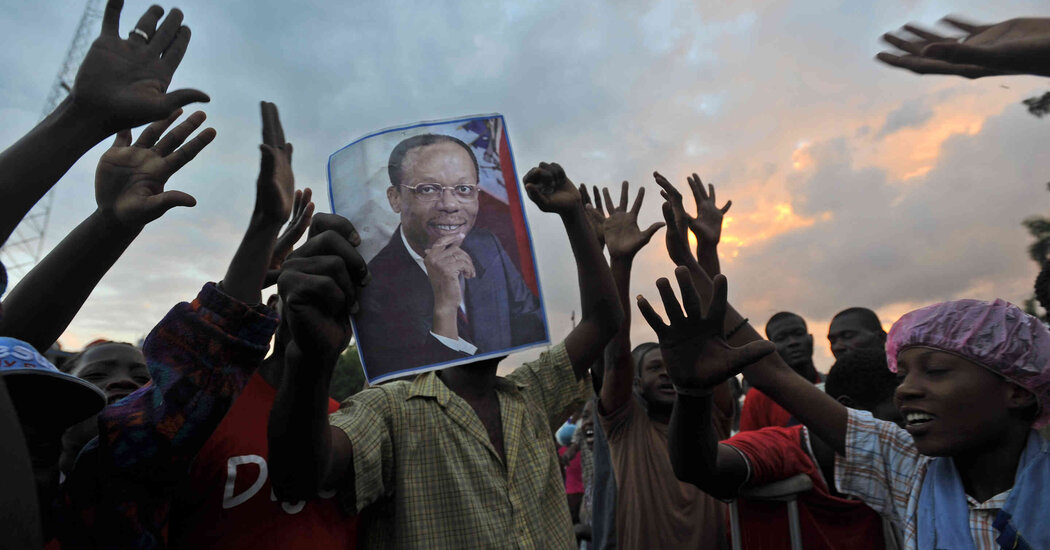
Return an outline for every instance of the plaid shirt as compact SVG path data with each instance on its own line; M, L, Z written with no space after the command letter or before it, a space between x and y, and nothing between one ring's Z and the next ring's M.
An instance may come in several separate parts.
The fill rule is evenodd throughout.
M249 306L231 299L210 282L192 303L178 303L147 337L143 350L152 381L128 397L109 406L98 415L100 437L87 444L62 488L58 512L63 548L163 548L166 544L165 532L172 493L184 480L191 461L214 431L267 352L270 339L279 322L275 313L263 305Z
M874 419L869 412L848 409L848 418L845 457L837 454L835 464L836 484L840 491L858 497L875 510L891 520L903 537L904 550L917 550L917 525L919 496L930 458L919 454L910 435L895 424ZM994 550L1000 548L995 541L998 534L992 523L1010 493L1006 491L982 503L967 496L969 526L977 549Z
M367 548L576 548L575 540L553 436L553 428L562 423L574 406L581 407L591 388L588 378L577 381L563 343L504 378L496 380L504 438L506 465L495 450L484 426L470 405L446 387L435 372L424 373L409 381L396 381L371 388L348 398L330 418L331 424L345 431L352 444L356 494L341 495L351 509L362 510L361 546Z

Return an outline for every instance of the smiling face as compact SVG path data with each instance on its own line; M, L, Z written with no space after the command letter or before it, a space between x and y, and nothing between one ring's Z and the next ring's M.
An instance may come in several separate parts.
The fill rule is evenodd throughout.
M403 234L416 253L424 257L426 250L438 239L447 235L459 235L462 240L474 226L479 206L477 194L465 201L450 190L442 190L436 200L430 201L422 200L416 192L403 186L413 187L425 183L434 183L448 187L460 185L478 186L478 176L473 160L464 148L453 142L443 141L411 149L405 155L400 168L400 185L388 187L387 196L393 211L400 214Z
M984 367L953 354L925 347L912 347L905 350L898 355L898 377L901 382L896 391L895 402L906 422L905 428L911 434L920 453L929 456L954 456L998 448L1001 439L1013 423L1020 422L1017 412L1033 403L1035 398L1025 390L1001 377Z
M107 404L111 404L133 392L151 380L143 354L138 348L129 345L116 343L105 343L91 347L81 355L71 374L93 384L106 394Z
M642 398L651 406L668 407L673 406L676 396L675 389L667 371L659 348L654 348L643 354L638 370L637 385Z

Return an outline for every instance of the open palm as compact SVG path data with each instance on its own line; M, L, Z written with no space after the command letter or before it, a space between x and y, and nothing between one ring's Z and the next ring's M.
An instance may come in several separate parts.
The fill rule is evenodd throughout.
M205 114L199 111L162 137L161 136L182 112L178 109L172 116L152 124L143 131L136 142L132 145L130 129L118 133L113 146L103 154L96 171L96 199L99 210L109 214L127 228L139 228L156 219L175 206L194 206L196 201L190 194L173 190L165 191L165 185L170 177L189 162L215 138L215 131L209 127L189 141L185 141L205 120Z

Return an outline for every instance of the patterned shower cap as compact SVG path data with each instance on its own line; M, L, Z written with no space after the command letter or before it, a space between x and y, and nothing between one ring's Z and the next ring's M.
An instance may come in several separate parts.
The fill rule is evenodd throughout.
M907 348L917 346L929 347L955 354L987 368L1033 393L1041 409L1033 425L1039 427L1050 423L1050 332L1041 321L1025 313L1015 305L999 299L992 302L966 299L935 304L905 314L892 327L888 335L886 346L888 367L891 371L897 372L898 354Z

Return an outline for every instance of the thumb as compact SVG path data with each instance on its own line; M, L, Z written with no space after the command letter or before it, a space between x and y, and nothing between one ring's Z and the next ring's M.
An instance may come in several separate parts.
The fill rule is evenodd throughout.
M210 101L210 97L202 91L194 89L178 89L165 94L164 99L165 106L172 112L191 103L198 102L206 103Z
M665 226L665 222L656 222L652 224L646 229L642 232L644 236L644 241L647 243L657 231Z
M132 133L130 129L124 129L117 132L113 145L113 147L126 147L130 146L132 139Z
M731 375L737 374L747 367L765 357L775 352L776 348L774 344L767 340L758 340L749 343L741 347L731 349L729 360Z
M192 207L196 205L196 199L187 193L180 191L172 190L155 195L147 199L147 215L150 221L157 219L172 208L179 206Z

